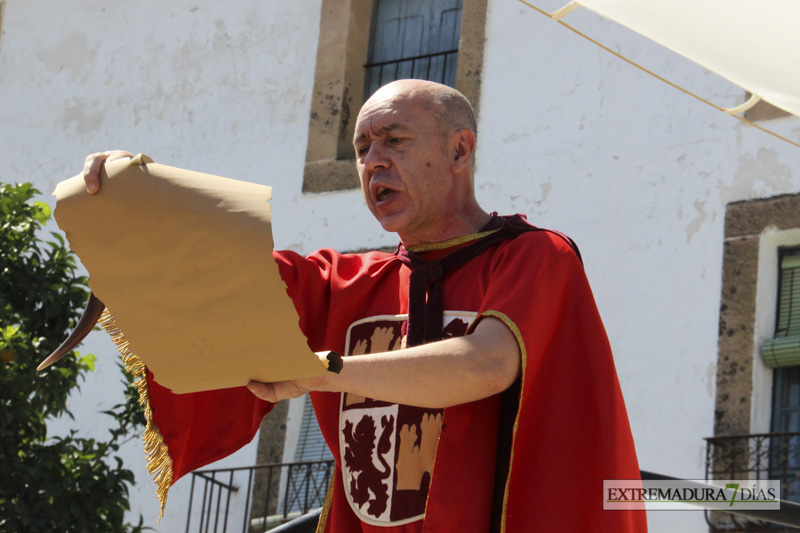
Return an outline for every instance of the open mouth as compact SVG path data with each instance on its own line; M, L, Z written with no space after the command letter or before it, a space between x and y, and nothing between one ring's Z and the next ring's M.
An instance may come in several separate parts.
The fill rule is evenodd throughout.
M386 187L378 187L376 190L375 195L377 202L381 202L388 199L395 191Z

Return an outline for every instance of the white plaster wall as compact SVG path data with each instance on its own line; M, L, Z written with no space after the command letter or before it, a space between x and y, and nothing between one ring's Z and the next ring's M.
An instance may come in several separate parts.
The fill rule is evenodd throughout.
M724 213L727 202L797 191L800 185L797 149L707 107L624 63L514 0L490 1L476 176L479 198L486 208L506 212L526 212L533 223L566 231L578 241L615 353L642 468L683 477L703 478L704 440L713 431L714 389ZM32 181L47 195L58 181L79 172L85 154L112 147L148 153L159 162L274 186L275 244L306 252L325 245L344 250L393 244L394 239L372 222L357 191L307 196L300 194L319 20L320 0L296 2L230 0L226 2L144 0L126 8L97 0L58 3L41 0L7 0L0 46L0 181ZM567 19L610 45L724 106L742 102L742 90L609 23L577 11ZM84 349L99 355L98 368L70 404L84 435L104 433L105 421L98 413L117 402L119 390L114 348L101 332L92 334ZM133 494L134 514L143 513L151 526L158 510L137 442L124 451L140 482ZM651 531L706 531L701 512L649 514ZM188 493L186 479L175 486L158 531L183 531ZM800 137L800 121L791 118L773 126L796 140ZM225 464L245 465L256 460L252 444ZM551 11L561 5L545 0L540 4Z

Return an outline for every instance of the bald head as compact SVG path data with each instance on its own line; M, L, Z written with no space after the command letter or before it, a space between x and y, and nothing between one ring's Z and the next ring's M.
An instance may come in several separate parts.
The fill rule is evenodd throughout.
M383 86L370 97L361 109L366 109L380 101L391 100L405 100L424 107L433 113L443 132L466 129L476 133L476 122L474 112L469 102L463 94L449 86L424 80L412 79L405 79L392 82Z

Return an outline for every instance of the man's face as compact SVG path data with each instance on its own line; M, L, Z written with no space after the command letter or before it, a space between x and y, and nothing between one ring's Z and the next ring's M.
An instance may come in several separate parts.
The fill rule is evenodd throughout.
M448 140L431 110L409 98L390 97L370 99L363 107L357 121L354 142L359 177L367 206L386 231L396 232L407 246L426 241L425 236L438 226L447 223L447 212L455 187L450 164L452 158L448 146Z

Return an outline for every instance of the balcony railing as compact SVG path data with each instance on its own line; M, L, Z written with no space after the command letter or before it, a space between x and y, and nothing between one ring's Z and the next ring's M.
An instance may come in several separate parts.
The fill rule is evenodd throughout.
M203 470L192 473L191 493L185 533L223 533L240 531L244 533L260 533L293 519L313 509L323 507L328 486L333 474L334 460L296 463L260 465L230 469Z
M706 459L706 479L781 479L781 499L800 503L800 432L789 432L730 436L707 438ZM706 512L706 519L712 531L737 531L742 532L775 531L799 531L793 528L780 528L763 522L715 512Z
M186 532L221 533L240 531L244 533L261 533L323 506L327 489L333 474L334 462L330 460L299 463L261 465L249 467L197 471L193 473ZM780 497L784 500L800 501L800 432L707 438L706 479L783 479ZM705 512L712 531L748 533L761 532L800 531L794 527L781 526L777 524L800 526L800 505L782 500L780 511L755 511ZM642 471L642 479L659 480L678 480L673 477Z

